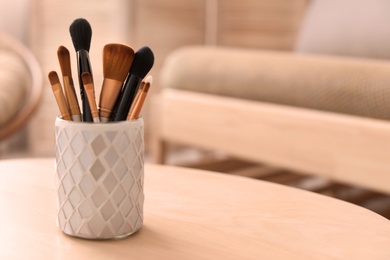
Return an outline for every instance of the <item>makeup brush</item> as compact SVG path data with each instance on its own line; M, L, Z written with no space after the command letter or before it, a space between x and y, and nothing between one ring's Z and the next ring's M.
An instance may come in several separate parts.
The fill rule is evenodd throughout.
M146 83L145 82L146 79L142 81L139 87L135 97L129 110L128 115L129 116L134 109L134 108L136 105L138 101L139 97L143 91L144 87ZM127 119L128 121L128 118Z
M126 120L133 120L138 118L139 116L145 100L149 90L152 84L153 79L150 75L145 79L145 83L140 87L140 93L137 99L134 100L135 104L133 108L129 113Z
M80 90L80 95L82 103L83 121L92 122L92 117L89 105L88 100L84 95L84 88L82 82L81 75L85 72L89 72L92 76L92 71L90 63L89 52L92 34L92 30L90 25L86 19L80 18L75 20L74 20L69 29L72 40L76 53L77 57L78 75Z
M67 120L72 120L71 117L67 103L65 99L59 79L58 75L55 71L51 71L48 75L52 90L59 108L62 119Z
M127 115L131 106L135 95L143 78L144 78L151 69L154 63L154 56L152 50L148 46L144 46L139 49L135 54L134 60L130 70L129 75L124 85L122 92L121 98L118 102L118 108L113 118L113 121L117 121L126 120Z
M134 109L135 105L136 106L140 95L143 91L144 87L146 83L147 82L151 83L153 79L151 75L149 75L143 80L142 81L140 85L136 95L133 101L129 111L128 116L131 114ZM128 121L128 118L127 119Z
M90 106L92 118L93 118L93 122L97 123L100 122L99 115L96 103L95 92L91 74L87 72L84 72L82 75L82 80L85 92L87 96L88 102Z
M71 64L69 51L65 46L60 46L57 51L58 58L63 78L64 90L65 97L68 103L72 118L73 121L81 121L81 114L80 109L75 91L74 86L71 69Z
M117 99L120 93L124 82L128 74L134 59L134 50L129 46L122 44L118 44L112 43L104 46L103 51L103 74L104 78L101 92L99 102L99 112L100 118L102 122L108 122L113 109L115 105Z

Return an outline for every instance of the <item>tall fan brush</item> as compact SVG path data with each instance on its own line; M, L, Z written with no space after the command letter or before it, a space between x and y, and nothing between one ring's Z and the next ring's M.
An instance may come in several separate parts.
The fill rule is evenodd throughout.
M133 62L134 58L134 50L129 46L122 44L113 44L106 44L103 49L103 70L104 78L101 92L99 102L99 113L101 122L105 122L109 121L112 111L114 108L117 99L121 91L124 82L128 74Z
M154 55L152 51L148 46L144 46L139 49L135 54L134 60L130 70L129 75L124 85L121 97L121 99L117 101L119 102L115 115L113 117L113 121L119 121L126 120L128 113L140 84L141 84L142 80L152 68L154 63Z
M78 75L80 90L80 95L82 103L83 121L89 122L93 121L89 104L84 92L85 92L81 76L85 72L89 72L92 76L92 71L90 63L89 53L91 40L92 36L92 30L90 25L87 20L83 18L78 19L74 20L69 29L72 40L77 56Z

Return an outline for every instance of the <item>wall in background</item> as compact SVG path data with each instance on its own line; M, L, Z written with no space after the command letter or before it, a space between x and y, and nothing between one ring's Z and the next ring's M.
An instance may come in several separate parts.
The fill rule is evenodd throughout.
M31 4L29 0L14 0L12 1L0 1L0 31L3 31L20 40L25 44L29 44L29 39L28 35Z

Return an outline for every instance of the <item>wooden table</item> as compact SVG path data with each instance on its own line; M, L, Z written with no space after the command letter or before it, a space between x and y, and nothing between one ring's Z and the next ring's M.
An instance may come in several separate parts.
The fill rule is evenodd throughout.
M54 159L29 159L0 161L0 259L217 259L386 259L390 259L390 221L366 209L341 201L316 194L262 181L202 171L167 166L145 165L145 212L144 225L139 232L123 240L93 241L70 237L62 233L56 226L56 194L54 182Z

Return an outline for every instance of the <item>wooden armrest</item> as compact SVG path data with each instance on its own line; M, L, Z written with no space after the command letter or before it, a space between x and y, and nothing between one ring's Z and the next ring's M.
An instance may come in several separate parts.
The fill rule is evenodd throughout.
M157 135L157 140L188 145L208 150L221 151L232 156L255 162L264 163L293 170L311 175L320 175L340 182L359 186L390 194L390 123L386 121L280 105L180 90L166 89L156 97L158 113L158 125L152 133Z

